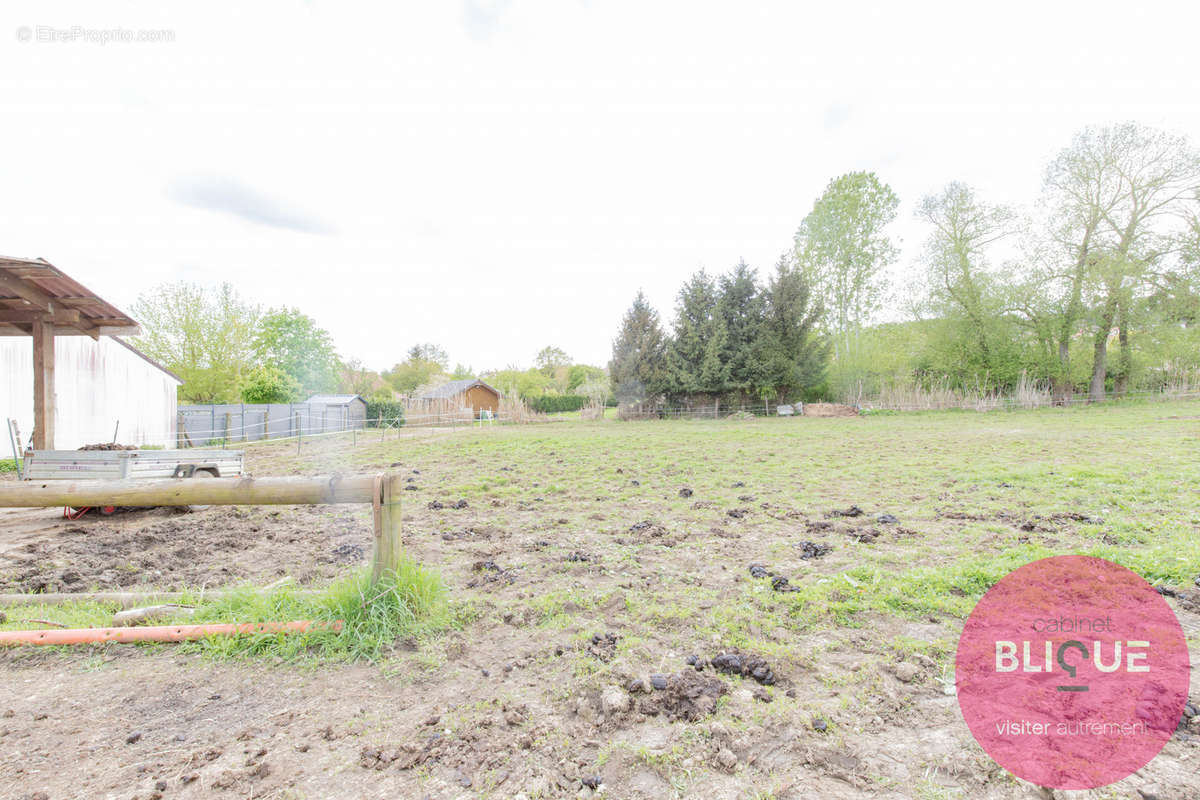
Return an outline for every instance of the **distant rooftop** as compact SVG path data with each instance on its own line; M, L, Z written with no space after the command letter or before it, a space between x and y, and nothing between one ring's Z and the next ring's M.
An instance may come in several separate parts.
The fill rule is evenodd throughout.
M356 399L366 401L357 394L317 394L310 397L305 403L309 404L338 405L346 405Z

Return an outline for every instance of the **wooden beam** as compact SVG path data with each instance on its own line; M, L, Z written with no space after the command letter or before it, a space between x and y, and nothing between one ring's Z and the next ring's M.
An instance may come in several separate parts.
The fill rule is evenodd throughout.
M34 306L40 311L49 312L55 310L55 300L27 282L20 280L4 271L0 271L0 289L17 296L26 302Z
M32 323L44 321L51 321L57 326L74 326L79 324L80 320L79 310L62 308L52 312L45 312L33 310L22 310L0 309L0 322L7 323Z
M375 537L372 562L372 583L377 582L387 572L396 572L400 567L403 551L401 510L402 480L399 474L386 474L375 478Z
M55 387L55 333L53 323L42 320L34 323L32 327L34 384L34 414L33 447L37 449L54 449L54 421L56 404Z
M376 477L371 475L356 476L232 478L189 479L44 481L0 482L0 507L84 507L113 505L142 507L204 505L279 505L369 503L373 502Z

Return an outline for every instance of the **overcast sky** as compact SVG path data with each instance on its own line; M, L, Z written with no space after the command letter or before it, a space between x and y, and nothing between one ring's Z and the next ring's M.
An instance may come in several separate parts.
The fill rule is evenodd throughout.
M349 2L161 3L7 2L0 9L0 254L43 257L124 308L147 286L166 281L230 282L256 303L297 306L331 331L341 353L386 369L415 341L433 341L476 369L531 363L538 348L554 343L579 361L604 364L621 315L640 286L668 319L678 285L699 267L722 271L742 257L764 272L789 245L797 225L830 178L850 170L873 169L900 194L904 260L911 259L923 234L911 215L919 197L957 178L974 185L987 200L1023 203L1035 198L1046 161L1085 125L1133 119L1200 138L1200 83L1195 40L1200 14L1195 3L740 3L489 0L361 5ZM170 41L99 43L94 33L54 42L49 29L168 30Z

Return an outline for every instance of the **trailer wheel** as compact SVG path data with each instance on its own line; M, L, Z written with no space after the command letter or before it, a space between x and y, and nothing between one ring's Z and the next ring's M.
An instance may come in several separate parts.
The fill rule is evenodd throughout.
M102 516L110 516L115 513L117 507L110 505L106 506L97 507L99 512Z
M195 470L191 477L194 479L200 479L216 477L216 474L210 470ZM201 511L206 510L212 506L205 504L202 505L190 505L186 507L190 511Z

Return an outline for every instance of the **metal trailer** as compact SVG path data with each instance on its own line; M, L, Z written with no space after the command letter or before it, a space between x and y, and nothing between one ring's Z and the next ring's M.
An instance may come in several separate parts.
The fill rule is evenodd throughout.
M24 457L23 481L63 480L102 480L176 478L236 477L243 475L244 452L235 450L210 450L185 449L177 450L27 450ZM102 514L111 514L116 510L112 505L99 508ZM77 516L87 509L75 509ZM192 510L200 510L203 506L192 506ZM66 515L73 516L69 508Z

